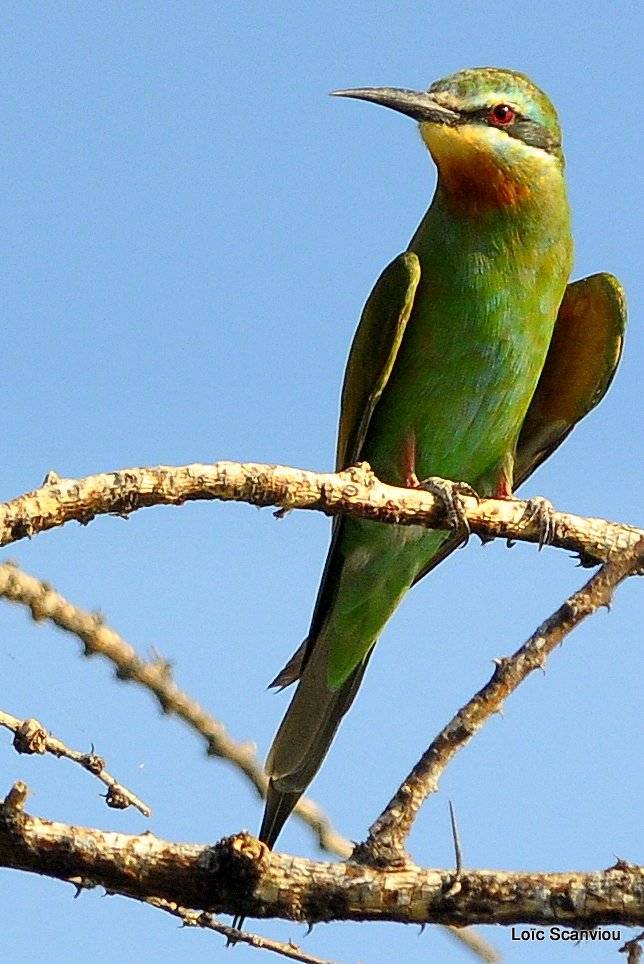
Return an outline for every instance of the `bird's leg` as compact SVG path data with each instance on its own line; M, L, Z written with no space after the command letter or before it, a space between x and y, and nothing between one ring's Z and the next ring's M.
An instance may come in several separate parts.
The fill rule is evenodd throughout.
M513 464L506 460L503 464L499 472L496 484L493 491L492 497L498 499L511 500L515 498L513 491Z
M416 438L412 429L406 434L402 456L402 463L403 485L408 488L418 488L420 484L416 472Z

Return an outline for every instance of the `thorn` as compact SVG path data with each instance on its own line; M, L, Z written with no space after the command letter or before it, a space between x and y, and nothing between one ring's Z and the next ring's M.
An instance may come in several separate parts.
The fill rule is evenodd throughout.
M75 891L73 897L75 900L79 898L84 889L86 885L82 877L73 877L69 879L69 883L73 886Z
M58 484L61 480L61 478L55 470L49 470L46 474L42 482L42 486L52 486Z
M458 827L454 807L450 799L449 804L450 819L454 846L455 856L456 874L458 878L461 875L462 869L462 851Z

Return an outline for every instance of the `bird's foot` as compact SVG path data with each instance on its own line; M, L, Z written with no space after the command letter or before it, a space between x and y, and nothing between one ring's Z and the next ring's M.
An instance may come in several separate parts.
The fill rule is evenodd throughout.
M540 551L545 546L552 543L555 533L555 517L556 511L552 503L548 500L542 497L534 497L527 500L526 508L523 514L523 519L527 523L533 523L537 525L539 532L538 546Z
M467 482L451 481L438 477L429 477L418 484L420 488L424 489L436 497L442 504L447 521L454 530L463 533L465 544L471 533L469 524L461 496L473 497L478 503L479 497L475 490Z

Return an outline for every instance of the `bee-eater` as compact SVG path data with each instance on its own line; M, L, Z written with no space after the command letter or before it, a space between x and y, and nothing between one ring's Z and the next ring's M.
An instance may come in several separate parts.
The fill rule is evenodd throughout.
M620 357L625 323L624 297L619 281L604 273L569 284L573 252L559 120L549 98L524 75L504 68L466 69L436 82L425 92L386 88L342 90L337 95L375 102L413 117L439 172L434 197L407 249L384 270L367 301L349 355L342 392L336 470L367 460L380 480L399 486L415 486L435 477L466 483L481 495L508 498L607 391ZM352 703L379 635L408 589L463 541L463 533L382 524L339 516L333 522L332 537L308 637L272 685L283 686L300 681L265 762L269 785L260 838L272 847L289 814L321 765L341 720Z

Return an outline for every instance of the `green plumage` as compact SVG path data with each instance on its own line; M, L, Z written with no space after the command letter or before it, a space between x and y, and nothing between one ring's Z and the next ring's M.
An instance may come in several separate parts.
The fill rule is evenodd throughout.
M440 173L434 198L407 251L385 269L367 303L351 350L344 382L336 468L366 460L383 481L406 486L431 476L467 482L482 495L510 496L514 479L522 482L605 393L619 358L624 322L621 288L610 276L596 276L566 288L571 269L572 246L558 122L550 101L527 78L514 72L487 68L464 71L436 83L424 94L382 88L340 93L385 104L415 117ZM275 682L283 686L299 678L297 689L265 764L271 782L260 837L272 846L285 819L316 772L357 689L378 635L410 586L458 544L459 535L339 518L336 522L308 639ZM575 339L584 338L587 327L595 341L582 366L575 366ZM567 380L559 399L556 386L563 371ZM562 335L552 339L556 323Z

